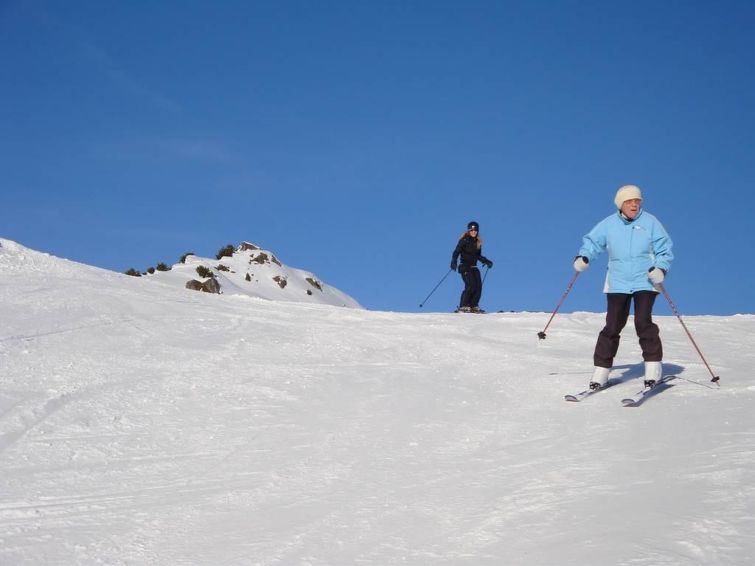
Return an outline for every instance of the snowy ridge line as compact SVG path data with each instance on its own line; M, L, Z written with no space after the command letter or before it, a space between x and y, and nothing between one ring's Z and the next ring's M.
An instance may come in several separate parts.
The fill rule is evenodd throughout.
M342 291L322 281L312 272L288 266L280 262L271 251L264 249L244 241L232 254L219 259L188 254L183 261L173 264L168 271L146 272L136 279L161 283L184 291L189 280L204 282L209 279L196 272L199 267L212 272L212 276L220 285L220 293L228 295L245 295L262 299L311 304L322 304L363 309L357 301ZM67 277L74 276L92 278L110 277L113 281L129 276L61 258L27 248L15 242L0 239L5 244L0 250L0 266L4 271L56 273L57 277Z

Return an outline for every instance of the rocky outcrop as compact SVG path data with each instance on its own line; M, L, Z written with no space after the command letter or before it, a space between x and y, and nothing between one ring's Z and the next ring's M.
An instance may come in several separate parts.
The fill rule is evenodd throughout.
M196 255L190 252L184 255L179 263L172 266L171 271L164 273L160 270L150 271L149 276L196 291L229 295L245 295L264 299L325 304L362 308L354 299L325 283L312 273L285 265L269 250L249 241L242 241L239 245L229 244L225 246L216 254L214 259Z
M256 263L260 264L273 263L279 266L282 266L281 262L272 254L268 255L266 252L261 252L250 259L249 263Z
M306 277L305 279L308 283L322 292L323 290L322 285L319 281L315 279L310 277Z
M211 293L220 294L220 285L215 278L208 278L205 282L201 282L197 280L191 280L187 282L185 286L187 289Z

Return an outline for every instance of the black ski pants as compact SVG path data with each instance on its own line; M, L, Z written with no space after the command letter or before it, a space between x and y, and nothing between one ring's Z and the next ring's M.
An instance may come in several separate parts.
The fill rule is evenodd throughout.
M477 307L481 298L482 282L480 272L477 267L466 267L461 273L461 274L465 287L461 295L459 307Z
M594 353L594 366L606 368L611 368L619 346L621 332L627 322L632 301L634 301L634 323L644 361L662 361L663 353L658 327L652 320L652 309L658 293L652 291L639 291L632 294L607 293L607 306L606 323L598 337Z

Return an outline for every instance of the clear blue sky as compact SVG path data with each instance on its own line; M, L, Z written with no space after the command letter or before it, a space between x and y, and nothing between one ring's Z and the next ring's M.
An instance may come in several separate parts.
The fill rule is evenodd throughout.
M372 309L404 311L448 311L455 307L462 286L458 274L451 274L422 310L417 306L448 271L452 247L470 219L480 221L485 254L496 262L485 282L482 305L489 310L552 311L572 275L571 263L584 233L612 211L616 187L636 183L645 191L645 208L663 222L675 242L676 259L666 286L683 314L755 313L753 243L755 182L755 3L746 1L533 2L307 1L88 1L0 0L0 235L41 251L118 271L176 262L185 251L211 256L223 245L249 239L275 252L284 263L312 271ZM563 310L602 311L605 256L575 284ZM671 312L660 298L658 315Z

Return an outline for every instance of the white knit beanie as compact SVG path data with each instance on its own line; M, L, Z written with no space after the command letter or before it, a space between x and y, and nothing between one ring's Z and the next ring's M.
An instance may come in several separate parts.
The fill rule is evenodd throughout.
M640 188L634 185L624 185L618 189L614 201L617 209L621 209L622 206L625 201L634 199L638 199L642 200L642 196Z

